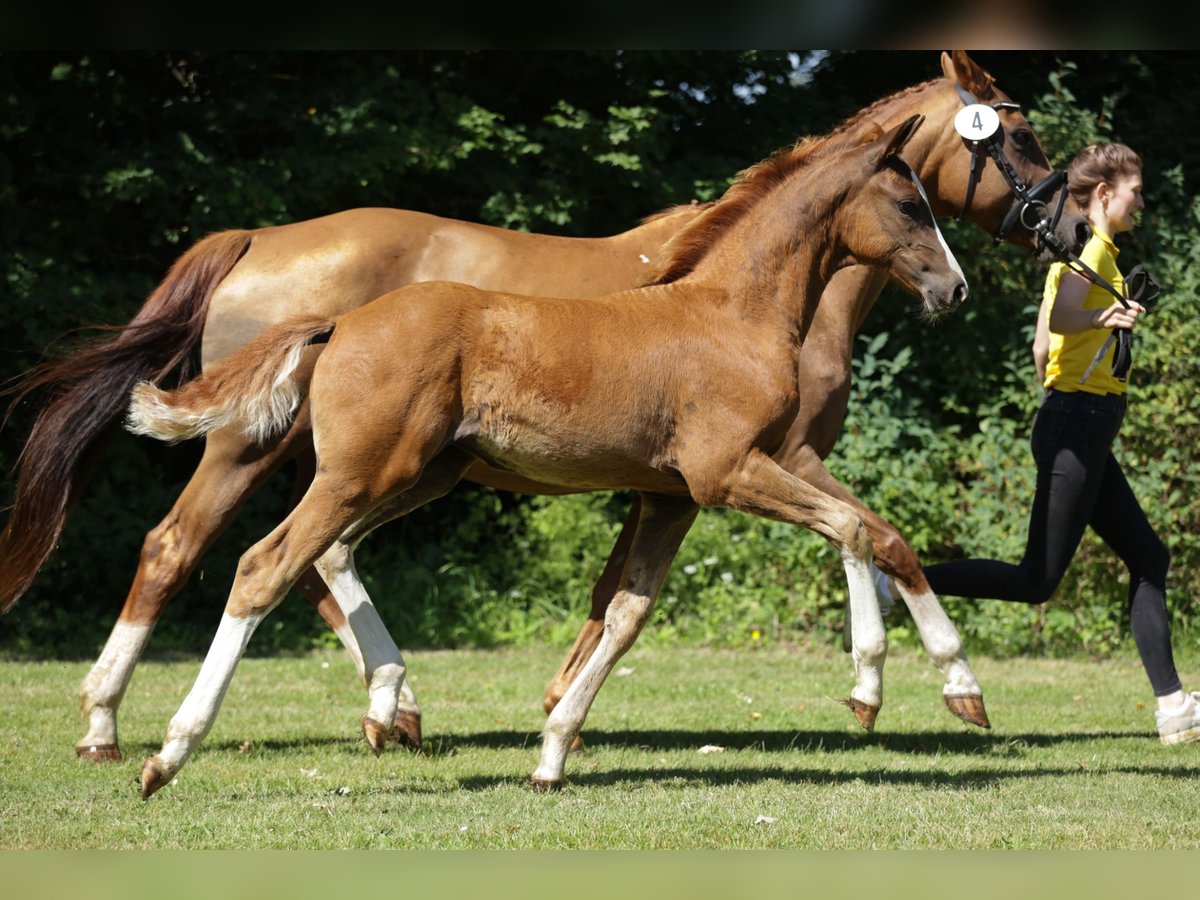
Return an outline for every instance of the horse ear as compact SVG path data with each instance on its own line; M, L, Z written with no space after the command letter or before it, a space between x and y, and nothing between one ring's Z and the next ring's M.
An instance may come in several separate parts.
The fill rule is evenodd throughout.
M898 155L926 119L924 115L918 114L911 117L888 132L883 137L877 144L878 152L875 161L877 167L882 166L885 160L894 155Z
M943 50L941 59L943 72L947 78L960 84L980 100L992 97L995 93L994 86L995 80L993 76L981 67L965 52L965 51L955 50L948 54Z

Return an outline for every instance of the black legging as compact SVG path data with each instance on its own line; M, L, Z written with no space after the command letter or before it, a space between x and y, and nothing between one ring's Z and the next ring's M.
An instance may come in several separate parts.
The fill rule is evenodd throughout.
M1173 660L1164 592L1170 554L1153 530L1110 449L1125 414L1125 397L1050 390L1035 420L1031 443L1037 467L1037 482L1024 557L1019 565L980 559L954 561L924 568L929 582L935 593L972 598L991 598L1031 604L1045 603L1056 590L1088 524L1125 563L1130 573L1129 612L1134 640L1156 696L1165 696L1182 688Z

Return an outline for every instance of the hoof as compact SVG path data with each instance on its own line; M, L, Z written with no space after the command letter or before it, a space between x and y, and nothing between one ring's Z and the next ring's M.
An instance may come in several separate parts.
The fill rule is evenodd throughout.
M114 744L103 744L99 745L76 745L75 750L78 759L97 763L106 762L121 762L123 758L118 746Z
M420 752L422 745L421 720L421 713L398 709L391 733L391 738L397 745L415 752Z
M386 744L390 731L386 726L368 716L364 716L361 724L362 732L376 757L380 755Z
M946 706L953 715L965 722L986 729L991 728L981 695L959 694L957 695L944 695Z
M166 765L158 756L151 756L144 764L141 777L141 798L146 800L157 791L171 781L174 773L168 773Z
M860 725L868 732L873 732L876 719L881 707L869 705L852 697L839 702L851 709Z
M553 781L531 776L530 785L534 792L541 793L549 793L561 791L563 785L562 779Z

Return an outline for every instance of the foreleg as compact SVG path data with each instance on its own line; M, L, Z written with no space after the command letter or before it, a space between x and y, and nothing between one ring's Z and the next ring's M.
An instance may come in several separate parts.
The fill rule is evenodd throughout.
M562 784L566 757L602 684L615 664L633 644L652 611L655 599L672 561L698 510L690 499L643 494L640 498L638 524L631 543L629 556L621 570L620 585L605 613L603 632L598 644L549 716L544 729L540 762L531 779L535 788L543 790L558 788Z

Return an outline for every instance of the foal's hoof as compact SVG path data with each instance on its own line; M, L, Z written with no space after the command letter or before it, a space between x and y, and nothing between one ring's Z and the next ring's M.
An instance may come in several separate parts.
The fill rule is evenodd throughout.
M539 778L535 776L530 778L530 785L534 792L541 793L548 793L557 792L561 790L563 786L563 780L550 780Z
M839 702L851 709L860 725L869 732L873 732L876 719L881 707L869 705L853 697Z
M386 745L391 729L369 716L364 716L361 724L362 732L376 757L380 755Z
M165 762L157 756L152 756L145 761L141 777L141 798L146 800L157 791L168 783L173 778L173 773L169 773Z
M422 748L421 713L398 709L391 733L391 739L400 746L418 753Z
M956 695L944 695L944 700L949 711L964 722L989 730L991 726L981 696L970 694L958 694Z
M122 762L122 755L117 744L98 744L96 745L76 745L75 750L78 759L97 763L106 762Z

